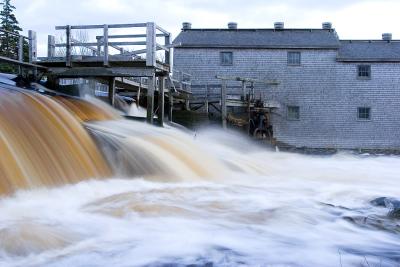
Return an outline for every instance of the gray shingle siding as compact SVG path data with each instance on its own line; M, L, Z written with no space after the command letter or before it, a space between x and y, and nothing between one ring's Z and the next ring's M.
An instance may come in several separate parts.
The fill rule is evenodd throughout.
M372 77L368 81L357 78L357 65L366 63L350 62L343 62L337 59L341 52L334 48L328 49L291 49L207 48L181 48L177 47L174 51L174 68L193 74L194 84L221 83L215 79L215 75L237 76L261 79L277 79L281 83L276 86L268 86L258 83L254 84L257 97L261 92L265 99L279 102L280 106L272 117L274 137L279 141L295 147L363 149L400 149L400 62L370 62ZM287 66L287 51L301 51L301 66ZM233 66L220 66L220 51L233 51ZM287 105L300 106L300 120L287 120L287 109ZM362 121L357 118L357 107L371 107L371 121Z

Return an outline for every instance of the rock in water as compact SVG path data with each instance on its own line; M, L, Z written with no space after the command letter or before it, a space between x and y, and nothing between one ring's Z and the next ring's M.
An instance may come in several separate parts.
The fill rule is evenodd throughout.
M400 200L399 200L395 198L387 197L379 197L369 202L372 204L372 205L381 207L385 207L389 209L389 211L388 216L394 218L400 218Z
M385 199L388 197L380 197L378 198L377 198L373 200L370 201L370 205L371 204L374 206L378 206L385 207Z

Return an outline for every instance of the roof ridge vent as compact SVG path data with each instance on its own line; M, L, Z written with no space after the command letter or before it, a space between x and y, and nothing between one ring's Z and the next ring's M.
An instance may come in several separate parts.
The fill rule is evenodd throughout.
M228 25L228 29L235 30L238 28L238 24L235 22L229 22Z
M274 29L277 30L283 30L284 28L284 22L275 22L274 25Z
M383 33L382 36L382 40L390 42L392 39L392 33Z
M182 30L190 30L192 28L192 24L189 22L183 22L182 25Z
M322 25L322 29L327 30L331 30L332 28L332 23L330 22L323 22Z

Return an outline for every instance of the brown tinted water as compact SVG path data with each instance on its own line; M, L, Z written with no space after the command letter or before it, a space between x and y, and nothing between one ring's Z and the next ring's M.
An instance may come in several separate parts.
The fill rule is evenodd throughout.
M88 133L80 122L94 119L99 120L112 119L112 115L84 100L58 97L50 97L27 91L1 89L0 94L0 148L1 152L0 163L0 194L7 194L17 190L47 186L55 186L72 183L91 178L102 178L111 176L110 168Z

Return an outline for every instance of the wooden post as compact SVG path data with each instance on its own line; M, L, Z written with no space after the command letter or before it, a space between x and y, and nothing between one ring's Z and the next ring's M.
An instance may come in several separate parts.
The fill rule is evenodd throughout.
M227 116L227 108L226 104L227 90L227 81L224 79L222 79L221 96L221 109L222 121L222 125L223 129L226 129L227 127L227 120L226 122Z
M23 62L24 61L23 54L23 50L24 38L23 36L19 36L18 51L18 58L19 62ZM23 70L21 65L20 67L19 65L19 74L22 75Z
M173 106L174 108L173 91L172 86L170 86L169 90L168 99L169 97L168 108L168 119L171 123L173 120Z
M183 90L187 88L184 88L184 83L183 85L184 79L184 73L181 71L178 72L179 76L180 90L183 91L185 91ZM190 101L187 99L185 99L185 110L190 111Z
M48 58L51 58L55 57L55 37L51 35L48 35Z
M67 67L71 67L72 66L71 61L71 26L69 25L67 25L66 30L66 65Z
M19 36L18 51L18 58L19 62L23 62L24 61L23 58L23 48L24 38L23 36Z
M37 61L37 41L36 32L31 30L28 31L29 45L29 63L33 63ZM37 75L37 68L33 68L33 76L36 81Z
M138 89L137 93L137 97L136 101L137 107L139 107L140 101L141 90L142 84L142 77L140 77L140 80Z
M170 64L171 60L171 53L169 51L165 51L165 64ZM170 46L170 41L171 43L170 39L171 37L172 36L169 35L165 36L165 46L169 48Z
M254 82L251 82L251 86L250 87L251 91L251 95L250 100L254 100L254 93L255 95L254 88Z
M58 77L52 75L48 75L47 80L46 86L51 89L53 90L57 90L57 89L59 85L59 78L56 78Z
M165 82L165 78L166 77L163 76L159 77L159 86L158 105L158 118L159 126L163 127L164 121L164 100Z
M154 97L155 81L155 77L153 73L153 76L148 78L147 100L147 122L151 124L153 124L154 112Z
M246 101L246 82L244 81L242 81L242 99L243 97L242 101Z
M29 63L32 63L36 61L37 59L37 43L36 32L29 30L28 34L29 36Z
M248 119L248 123L246 127L246 129L249 136L250 134L250 128L251 124L250 126L251 120L251 108L250 93L249 96L247 104L247 111Z
M97 56L99 56L100 58L101 54L101 38L98 38L97 41Z
M206 113L208 116L209 112L209 107L208 92L208 84L206 84L205 87L205 107Z
M156 66L156 27L155 23L152 22L148 22L146 28L146 66Z
M89 84L89 88L91 95L95 96L93 95L95 95L96 85L96 79L94 78L90 78L88 82Z
M104 56L103 65L105 66L109 66L109 59L108 42L108 25L106 24L105 23L103 32L104 32L103 38Z
M110 77L109 80L108 97L110 105L114 107L115 103L115 77Z

